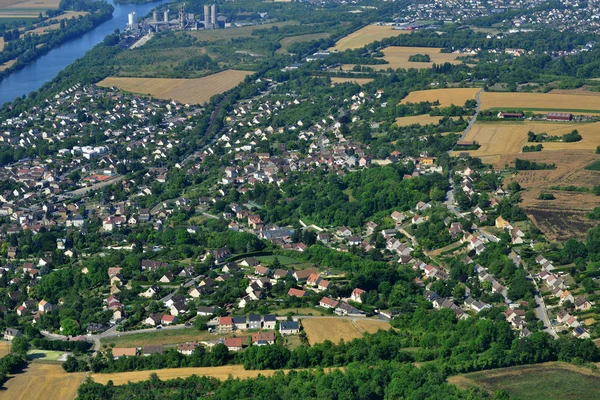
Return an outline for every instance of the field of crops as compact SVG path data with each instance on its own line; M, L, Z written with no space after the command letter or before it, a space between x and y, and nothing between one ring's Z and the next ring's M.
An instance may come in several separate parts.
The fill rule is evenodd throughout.
M172 99L185 104L202 104L209 101L212 96L222 93L234 87L238 84L243 81L246 76L252 73L247 71L227 70L203 78L191 79L140 78L109 77L98 83L99 86L107 87L111 87L115 86L122 90L143 95L150 95L157 98L164 99Z
M386 26L368 25L344 37L337 41L335 46L329 49L332 51L343 51L349 49L354 49L361 48L368 44L382 39L410 33L410 31L404 30L395 30L390 26Z
M49 32L49 31L56 30L60 28L60 20L74 18L76 18L90 14L86 12L66 11L65 14L59 16L48 21L49 22L54 22L53 24L36 28L32 30L24 32L27 34L35 34L42 35Z
M599 382L600 376L596 373L591 372L589 368L584 368L564 363L545 363L545 364L498 369L455 376L448 378L449 383L454 384L461 388L466 389L473 386L479 386L492 393L499 390L506 390L511 398L526 400L568 400L572 399L589 400L600 398L600 386Z
M462 54L448 53L441 53L441 48L413 47L405 47L393 46L383 50L385 60L389 63L372 67L386 70L385 69L390 68L394 69L401 68L415 68L419 69L426 68L431 68L434 63L439 65L447 62L453 64L458 64L462 61L455 59ZM426 54L430 56L431 62L412 62L407 60L410 56L416 54Z
M332 317L325 317L321 318L310 318L302 320L302 325L310 344L321 343L328 339L336 344L342 339L347 342L353 339L362 337L364 332L373 333L380 329L389 329L390 325L386 321L357 319L353 321L349 319Z
M362 85L369 83L374 80L371 78L356 78L336 77L332 77L331 80L333 84L340 84L350 82Z
M0 0L0 22L4 19L10 19L37 18L40 12L44 12L49 9L57 9L59 5L60 0Z
M480 97L482 105L482 110L491 109L496 109L500 110L505 109L518 109L526 111L561 111L577 113L594 112L600 113L600 93L588 92L584 93L574 92L570 95L568 91L564 91L560 93L523 93L491 92L483 92Z
M419 124L423 126L430 124L435 124L435 125L439 124L439 121L444 117L440 116L420 115L416 116L401 117L396 118L396 125L401 126L407 126L415 124Z
M450 88L448 89L441 89L423 90L411 92L401 102L401 104L412 103L416 103L428 101L430 102L439 101L441 107L447 107L451 105L464 106L465 102L470 99L475 99L475 94L480 90L477 88Z
M10 343L6 341L0 341L0 358L1 358L8 354L10 350Z
M0 400L45 400L49 399L68 400L75 398L76 392L84 377L84 373L66 373L60 364L53 364L30 363L25 372L16 375L9 378L5 385L5 390L0 391Z
M183 329L169 330L167 329L138 333L127 335L122 335L119 337L104 338L100 340L102 344L115 344L115 347L141 347L147 345L159 345L157 344L172 345L187 342L196 342L206 340L215 340L221 337L242 336L242 335L230 333L217 335L204 331L199 331L194 328L185 328Z

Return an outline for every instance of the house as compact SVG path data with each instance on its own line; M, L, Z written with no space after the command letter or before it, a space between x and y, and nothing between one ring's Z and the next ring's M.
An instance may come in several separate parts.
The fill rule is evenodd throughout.
M257 275L261 275L265 276L270 274L270 269L264 266L260 265L259 265L255 267L255 272Z
M44 313L48 312L52 310L52 305L46 301L45 300L41 300L38 304L38 309L40 313Z
M29 309L23 305L22 305L17 308L17 315L22 316L27 315L29 313Z
M583 296L580 295L575 298L573 302L577 311L581 311L588 310L593 306L593 303L589 301Z
M259 265L260 265L260 263L256 258L252 257L242 260L239 264L247 267L255 267Z
M145 356L150 356L154 354L162 354L164 350L163 349L163 345L161 344L159 345L147 345L142 348L142 355Z
M256 333L252 335L252 344L255 345L259 346L264 345L270 345L275 344L275 333L273 332L259 332L261 333Z
M375 222L371 221L369 221L366 225L366 231L367 235L369 235L373 234L375 230L378 226Z
M213 306L209 307L204 306L200 306L197 310L197 315L202 316L210 316L215 315L218 310L218 307Z
M302 270L300 271L296 271L293 273L293 277L295 278L297 282L303 282L307 281L308 277L315 271L309 270Z
M273 275L273 277L276 279L284 279L289 276L292 276L289 270L276 269Z
M395 211L391 214L391 218L397 223L401 223L406 219L406 215L397 211Z
M221 263L231 256L231 253L228 248L224 247L224 248L217 249L212 252L212 255L216 263Z
M491 305L485 303L474 299L470 297L468 297L465 301L465 305L476 312L479 313L485 309L489 309L492 308Z
M260 315L252 314L250 314L248 318L248 329L261 329L262 327L262 319Z
M367 292L359 288L355 288L352 292L350 298L351 300L355 302L362 303L362 295L366 293Z
M232 319L234 327L234 329L239 330L245 330L248 328L248 324L245 316L240 316L236 317L233 317Z
M99 323L88 323L86 330L87 334L89 335L98 333L104 331L105 329L104 325Z
M170 307L170 313L176 316L187 313L187 308L184 302L182 301L175 301Z
M163 315L161 319L161 323L164 325L169 325L176 324L178 321L177 316L175 316L166 314L164 315Z
M137 355L137 348L122 348L114 347L116 348L112 348L112 353L113 359L117 360L118 359L122 357L133 357Z
M331 282L323 279L322 279L318 282L317 286L317 290L320 291L322 291L330 289L333 286Z
M227 333L232 332L234 328L233 319L232 317L220 317L219 320L218 328L219 332L223 333Z
M495 223L495 227L498 229L512 229L512 225L501 216L500 216L496 218Z
M580 339L589 339L590 337L589 331L581 327L576 327L573 331L572 335L577 338Z
M6 328L4 332L4 339L9 340L7 341L12 341L14 338L22 336L22 335L21 331L15 328Z
M275 315L264 315L263 318L263 329L266 329L271 330L275 329L276 323L277 322L276 317Z
M241 338L226 338L223 340L223 344L231 351L237 351L242 350L243 344L243 339Z
M324 308L327 308L334 309L338 306L339 302L335 300L328 297L324 297L319 301L319 305Z
M151 298L155 295L160 291L160 288L158 286L154 285L152 285L145 291L139 294L139 296L147 298Z
M449 228L449 232L452 237L455 238L462 233L462 226L461 224L457 222L452 222Z
M558 290L560 294L559 295L559 305L563 305L564 302L568 301L572 303L573 304L575 303L575 299L571 293L567 290L563 290L559 288L554 289Z
M347 303L343 302L340 302L336 308L335 313L339 315L356 315L363 314L361 311L352 306Z
M171 272L169 272L165 274L160 278L159 282L164 283L170 283L174 281L175 279L175 277L173 273Z
M280 324L279 331L281 335L285 335L298 334L300 331L300 327L298 322L296 321L282 321Z
M142 270L155 271L159 269L160 268L169 268L169 264L167 263L154 260L142 260L141 262L141 266Z
M190 342L186 343L182 343L177 345L177 352L178 352L185 355L191 355L199 344L194 342L190 343Z
M321 278L318 274L314 273L311 273L307 279L306 282L306 284L312 286L316 286L321 279Z
M149 316L144 320L144 324L147 325L156 326L160 324L162 320L163 316L163 314L159 313L154 313Z
M289 296L301 297L305 297L309 295L308 294L306 291L294 288L290 288L287 294Z

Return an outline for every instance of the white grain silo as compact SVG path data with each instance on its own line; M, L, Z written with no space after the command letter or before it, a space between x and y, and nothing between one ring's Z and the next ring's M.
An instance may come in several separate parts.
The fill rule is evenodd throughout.
M217 11L216 4L212 4L214 5L211 5L211 23L216 25L216 19Z
M165 10L164 13L164 21L168 23L169 19L169 10Z
M128 24L131 28L132 27L135 25L136 16L135 12L132 12L128 14Z

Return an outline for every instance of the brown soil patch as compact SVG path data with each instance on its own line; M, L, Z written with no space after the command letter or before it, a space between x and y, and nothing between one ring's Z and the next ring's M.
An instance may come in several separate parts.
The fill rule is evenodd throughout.
M50 399L69 400L75 398L77 390L83 380L85 373L66 373L60 364L53 364L30 363L25 372L10 377L8 381L4 384L6 390L0 391L0 400L45 400Z

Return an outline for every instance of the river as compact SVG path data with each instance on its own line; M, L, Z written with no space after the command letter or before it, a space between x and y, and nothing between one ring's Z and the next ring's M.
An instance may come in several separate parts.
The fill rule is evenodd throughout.
M13 100L17 97L25 95L40 88L43 84L53 79L60 71L83 55L116 29L123 30L126 26L128 13L135 12L138 17L143 17L154 8L159 5L167 2L170 0L162 0L146 4L128 4L124 5L114 4L112 0L107 0L114 8L113 17L78 38L69 41L50 51L22 69L15 72L0 81L0 105Z

